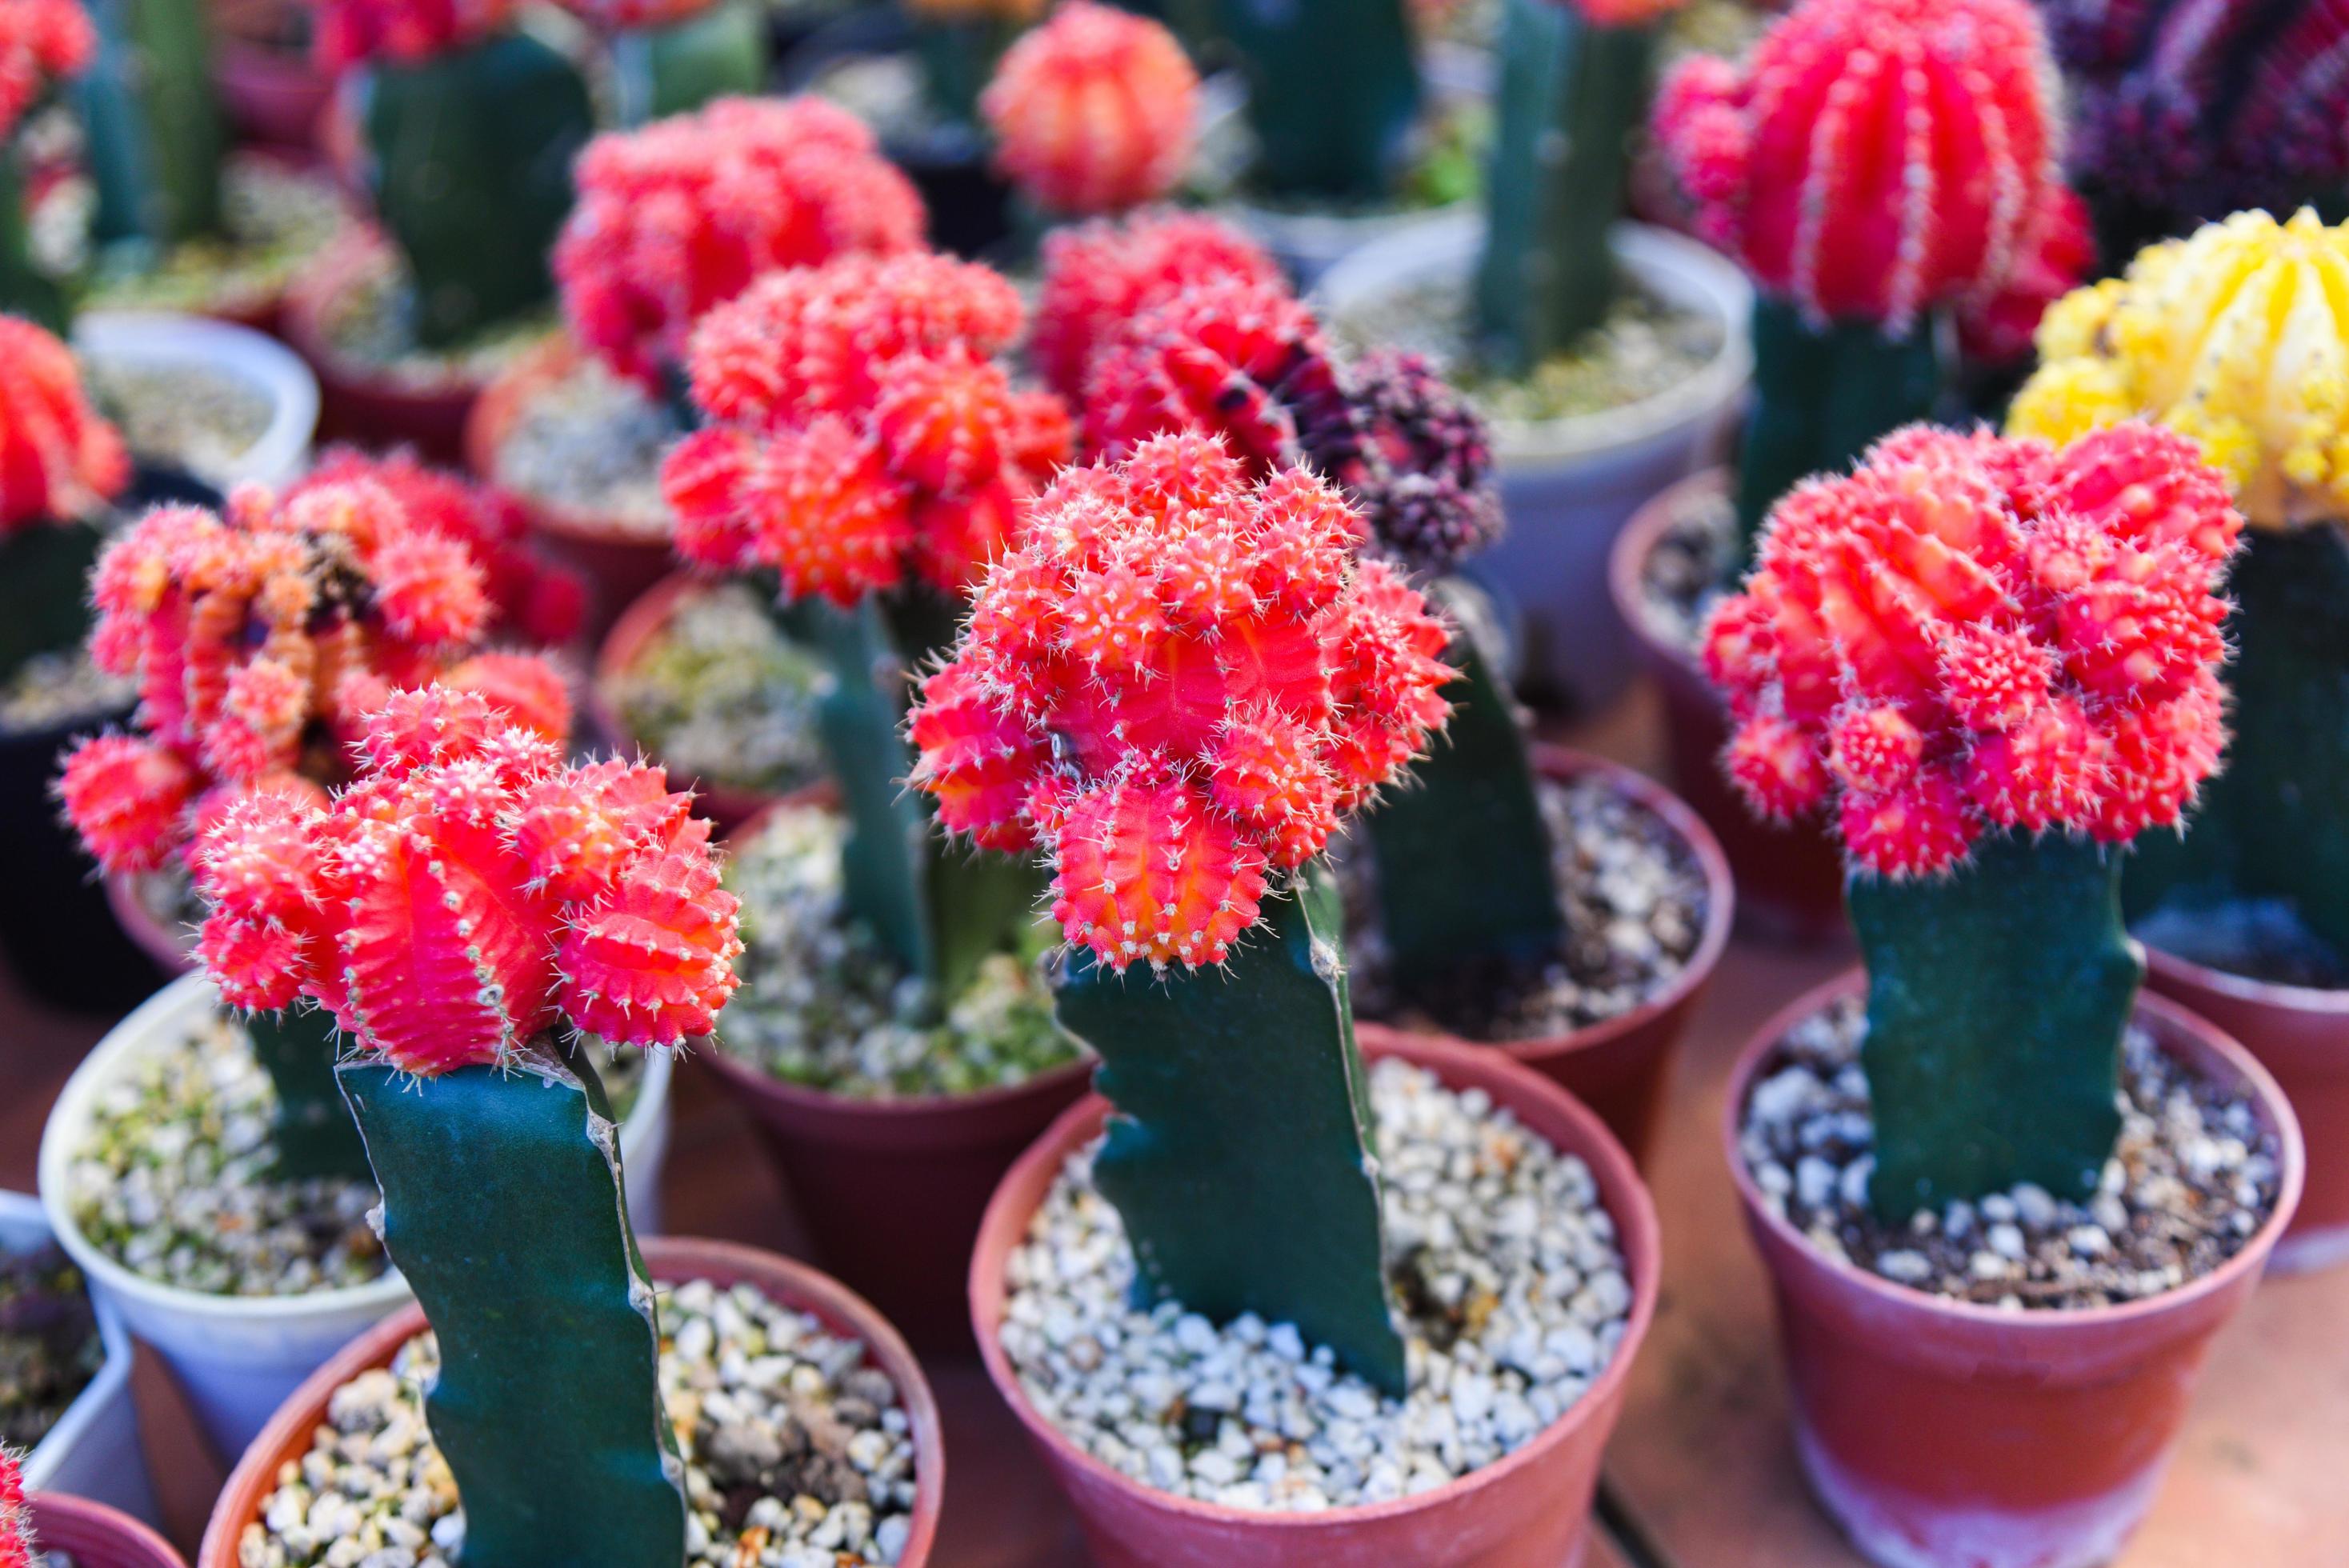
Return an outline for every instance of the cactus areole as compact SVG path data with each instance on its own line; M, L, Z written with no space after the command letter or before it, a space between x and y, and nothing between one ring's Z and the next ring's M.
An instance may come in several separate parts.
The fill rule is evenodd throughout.
M1741 67L1713 57L1691 57L1668 75L1656 101L1655 129L1703 235L1741 260L1758 287L1754 321L1756 394L1741 449L1737 512L1748 555L1768 508L1806 474L1843 468L1892 427L1927 416L1945 377L1937 323L1949 309L1987 304L2041 251L2040 227L2055 221L2054 111L2044 92L2054 76L2036 16L2025 0L1806 0L1771 26Z
M1773 511L1754 573L1712 622L1704 656L1738 723L1725 766L1756 810L1780 819L1829 807L1851 861L1847 896L1869 970L1868 1070L1878 1150L1870 1200L1886 1222L2028 1181L2066 1197L2091 1196L2112 1148L2120 1044L2142 974L2142 955L2120 926L2121 855L2146 830L2176 826L2217 764L2225 738L2217 672L2225 652L2217 585L2243 526L2221 479L2180 436L2127 423L2055 449L2042 443L1913 428L1888 437L1850 477L1804 483Z
M2229 769L2211 784L2183 841L2154 843L2131 866L2126 888L2132 915L2166 906L2189 914L2243 899L2281 905L2323 955L2320 969L2349 962L2349 402L2343 394L2349 348L2349 227L2326 225L2306 209L2286 222L2248 211L2140 253L2123 276L2074 294L2052 309L2040 329L2042 367L2018 396L2010 420L2014 431L2061 439L2119 418L2144 418L2186 434L2227 477L2251 527L2230 579L2234 745Z

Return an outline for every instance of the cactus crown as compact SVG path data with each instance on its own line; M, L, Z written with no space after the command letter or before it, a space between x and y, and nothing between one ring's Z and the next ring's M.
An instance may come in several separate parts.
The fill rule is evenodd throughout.
M2349 225L2327 226L2305 208L2282 224L2265 212L2247 211L2141 252L2124 274L2075 293L2050 309L2038 333L2042 366L2016 398L2009 418L2012 432L2059 440L2119 419L2143 417L2186 434L2232 482L2238 503L2255 526L2284 527L2349 513Z
M1715 57L1690 57L1669 76L1656 101L1656 129L1705 233L1738 255L1764 290L1790 299L1813 319L1867 319L1897 335L1930 306L1993 294L2033 248L2033 227L2048 210L2042 191L2052 180L2054 127L2044 85L2052 77L2037 19L2024 0L1806 0L1762 37L1742 70Z
M1198 76L1173 34L1160 23L1091 0L1071 0L1006 52L980 106L996 137L998 166L1043 209L1071 215L1114 212L1160 199L1174 187L1190 163L1195 138Z
M1016 388L995 357L1018 340L1024 313L1010 284L986 267L918 252L887 259L855 257L771 274L706 317L694 333L688 359L695 401L714 422L673 449L664 467L664 491L677 519L676 547L687 559L724 571L776 570L786 598L822 598L844 606L916 578L957 594L1013 533L1016 509L1071 453L1069 416L1055 396Z
M1445 716L1444 632L1417 593L1377 562L1357 562L1350 547L1361 522L1340 493L1300 469L1254 480L1215 438L1183 432L1144 440L1121 463L1067 471L1038 502L1020 544L988 569L951 661L925 683L910 731L920 754L913 781L936 799L941 822L990 848L1043 847L1055 867L1054 912L1069 937L1112 967L1217 965L1257 918L1271 872L1298 867L1319 852L1339 822L1414 757Z
M316 14L313 51L321 67L332 74L375 58L407 63L428 59L497 32L508 24L514 9L512 0L308 0Z
M1283 278L1278 263L1250 239L1213 217L1163 209L1117 222L1102 221L1054 231L1043 242L1043 276L1030 354L1047 383L1072 404L1082 400L1093 358L1137 316L1171 300L1188 287L1226 280L1276 288Z
M554 743L512 724L481 695L431 687L393 694L366 722L359 779L325 806L264 791L238 799L205 832L196 856L197 884L210 909L197 951L232 1005L278 1010L304 993L332 1012L343 1032L399 1070L429 1077L468 1065L501 1063L562 1016L614 1043L671 1047L708 1032L734 987L737 901L720 888L704 823L689 817L689 797L669 792L660 769L610 762L565 767Z
M72 353L58 338L29 322L0 315L0 540L26 526L80 518L120 491L129 478L129 458L119 433L89 408Z
M86 13L75 0L0 0L0 139L7 137L51 81L78 75L88 67L96 47L96 36Z
M2222 750L2223 603L2213 590L2242 528L2220 480L2180 437L2139 423L2094 434L2058 451L2040 442L1912 427L1885 438L1851 476L1805 482L1775 509L1744 592L1723 603L1709 630L1705 662L1739 721L1725 764L1756 810L1786 818L1837 798L1840 832L1856 865L1896 879L1936 875L1954 866L1986 829L2057 830L2116 845L2178 820Z
M730 98L635 130L603 134L588 144L574 166L579 200L563 228L552 262L573 335L622 372L651 383L665 365L681 362L694 322L764 273L861 253L886 255L920 245L926 219L918 194L857 119L820 99L804 97L777 101Z

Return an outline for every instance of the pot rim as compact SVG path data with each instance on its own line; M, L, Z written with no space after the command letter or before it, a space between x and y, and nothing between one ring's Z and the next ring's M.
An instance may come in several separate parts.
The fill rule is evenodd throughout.
M2261 1226L2220 1267L2160 1294L2121 1305L2029 1312L1957 1301L1897 1284L1822 1252L1785 1219L1769 1209L1739 1150L1743 1113L1760 1068L1795 1026L1846 997L1866 995L1867 972L1857 965L1806 992L1771 1016L1741 1049L1730 1074L1720 1122L1727 1164L1748 1222L1878 1305L1898 1312L1920 1313L2033 1338L2099 1332L2175 1313L2213 1297L2262 1269L2298 1206L2306 1175L2306 1150L2296 1117L2277 1081L2239 1042L2202 1016L2149 989L2140 988L2130 1021L2156 1026L2158 1046L2172 1056L2175 1036L2195 1040L2216 1055L2235 1075L2277 1138L2280 1175L2275 1201Z
M276 485L292 480L308 455L320 417L321 395L318 379L301 356L274 337L231 319L153 309L106 309L81 313L75 321L71 338L78 351L129 364L198 366L225 371L260 387L271 405L270 419L259 436L220 473L196 476L222 490L247 480Z
M647 1236L636 1239L647 1268L657 1287L725 1273L758 1284L782 1305L811 1313L834 1329L846 1329L865 1345L868 1361L891 1376L914 1439L916 1493L903 1562L920 1564L936 1547L947 1463L939 1407L920 1363L895 1327L869 1302L835 1279L804 1264L757 1248L715 1239ZM404 1342L430 1326L420 1305L413 1302L366 1330L305 1378L275 1412L243 1454L218 1496L198 1552L198 1563L233 1568L238 1537L251 1519L228 1517L229 1501L248 1489L263 1500L283 1458L316 1432L333 1392L362 1373L386 1365Z
M1105 1097L1091 1093L1066 1109L1007 1172L989 1200L970 1265L968 1294L983 1364L999 1394L1056 1467L1079 1470L1092 1483L1154 1512L1198 1522L1309 1539L1316 1532L1398 1519L1483 1492L1546 1460L1595 1416L1618 1403L1659 1307L1662 1263L1661 1225L1651 1192L1621 1144L1591 1110L1550 1080L1505 1055L1438 1037L1401 1037L1365 1047L1371 1062L1392 1055L1434 1072L1448 1088L1481 1088L1562 1153L1574 1154L1592 1169L1632 1286L1632 1302L1624 1333L1608 1364L1572 1405L1515 1451L1437 1488L1402 1498L1306 1512L1246 1510L1175 1496L1128 1476L1086 1451L1038 1411L1026 1395L997 1334L986 1331L981 1303L989 1294L1009 1295L999 1267L989 1267L990 1236L1008 1234L1004 1258L1032 1219L1034 1206L1013 1203L1013 1190L1034 1180L1045 1192L1057 1169L1079 1144L1097 1134L1112 1108ZM1571 1131L1563 1139L1532 1128L1523 1106L1537 1102ZM1515 1089L1505 1099L1492 1079Z
M116 1535L156 1562L181 1565L186 1560L150 1526L112 1507L69 1494L52 1492L33 1492L26 1499L36 1514L55 1514L98 1532ZM36 1535L41 1531L36 1518Z
M2192 961L2149 944L2144 944L2149 965L2175 981L2261 1007L2337 1017L2349 1024L2349 986L2333 987L2310 986L2261 980Z
M1609 550L1607 573L1610 594L1619 615L1638 643L1684 668L1693 678L1709 683L1694 650L1655 635L1644 613L1643 572L1674 514L1674 501L1715 490L1726 493L1732 470L1729 464L1712 464L1672 482L1640 504L1617 535Z
M116 1398L128 1398L134 1361L133 1344L115 1305L88 1289L86 1278L83 1291L90 1305L104 1356L100 1366L90 1380L60 1414L47 1433L23 1456L26 1488L36 1492L98 1418L102 1407ZM0 1189L0 1227L37 1229L47 1240L56 1240L54 1228L36 1195ZM11 1246L0 1238L0 1253L27 1250Z

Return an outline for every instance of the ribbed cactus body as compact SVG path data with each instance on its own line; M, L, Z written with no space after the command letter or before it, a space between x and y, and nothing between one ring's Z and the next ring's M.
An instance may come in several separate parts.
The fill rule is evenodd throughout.
M572 201L571 161L593 131L593 114L586 87L568 60L535 38L509 31L412 63L382 58L367 64L359 78L360 119L369 152L368 177L378 217L406 256L415 285L413 326L420 345L442 348L544 303L554 292L547 255Z
M723 0L675 22L624 29L611 37L610 57L618 117L623 126L636 126L698 108L719 97L757 95L765 86L769 64L769 38L763 8L749 0Z
M421 1303L440 1342L440 1372L426 1400L431 1433L458 1486L465 1514L464 1568L534 1568L597 1563L639 1568L678 1568L685 1557L687 1512L680 1464L657 1383L660 1342L652 1289L629 1226L615 1113L585 1053L537 1041L506 1068L479 1066L414 1078L380 1061L351 1062L337 1071L381 1186L384 1245Z
M1247 116L1257 143L1251 183L1263 194L1284 201L1374 203L1392 192L1422 108L1423 93L1404 0L1215 0L1221 33L1238 54L1249 91Z
M88 140L87 159L98 198L91 232L99 245L139 243L160 247L219 232L222 215L220 167L227 147L226 129L212 89L211 34L205 0L91 0L101 42L96 61L76 86Z

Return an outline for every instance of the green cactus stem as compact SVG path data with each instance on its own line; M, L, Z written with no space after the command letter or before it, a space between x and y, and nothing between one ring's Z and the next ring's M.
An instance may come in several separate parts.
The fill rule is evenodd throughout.
M2227 629L2236 652L2227 680L2234 697L2231 743L2225 770L2209 783L2182 841L2166 835L2148 839L2131 865L2124 885L2132 918L2173 897L2189 910L2240 898L2283 901L2304 927L2339 954L2349 955L2349 528L2329 521L2288 531L2252 528L2233 566L2228 587L2237 604Z
M1861 1056L1872 1099L1877 1161L1869 1195L1878 1219L1902 1225L1917 1212L2032 1182L2062 1199L2093 1197L2119 1130L2117 1094L2121 1042L2144 973L2142 954L2120 923L2120 853L2085 840L1994 833L1978 841L1971 857L1946 877L1899 881L1854 874L1846 896L1868 972L1868 1031Z
M0 683L13 677L26 660L37 655L70 649L80 643L89 625L87 582L103 540L98 530L87 522L60 525L34 525L0 539Z
M316 1178L366 1179L371 1174L366 1149L347 1104L336 1075L338 1036L332 1014L318 1007L297 1007L251 1015L244 1022L255 1056L272 1081L277 1105L273 1134L278 1176L295 1181Z
M617 111L622 125L632 127L696 109L718 97L755 95L764 87L768 67L768 34L762 7L741 0L723 0L671 26L625 30L612 39L611 61Z
M1475 339L1482 360L1495 372L1521 377L1570 347L1604 321L1617 291L1617 267L1609 242L1611 223L1624 210L1632 139L1645 119L1655 70L1656 28L1595 26L1576 6L1553 0L1510 0L1504 33L1497 133L1490 168L1487 238L1475 282Z
M70 317L65 293L58 281L37 266L32 252L27 197L20 166L19 150L14 139L0 140L0 313L17 315L61 335L68 329Z
M98 196L91 233L98 245L140 244L159 250L180 242L219 232L222 225L221 163L227 146L226 130L211 80L212 47L206 0L88 0L101 42L97 63L75 86L88 139L88 161Z
M639 1568L680 1568L687 1536L681 1467L657 1388L659 1342L652 1287L629 1228L615 1118L595 1071L577 1048L560 1055L543 1039L521 1051L511 1071L472 1066L434 1078L411 1078L381 1062L349 1061L337 1070L380 1183L385 1248L416 1293L438 1337L442 1367L426 1404L430 1430L458 1485L467 1521L463 1568L540 1568L597 1563Z
M1248 88L1248 119L1257 144L1251 182L1258 192L1278 200L1366 204L1391 198L1422 110L1422 90L1405 0L1216 0L1223 37L1238 54Z
M572 201L571 163L594 129L588 89L571 63L543 42L520 33L497 36L417 64L376 63L366 69L359 116L372 156L370 174L378 214L407 258L415 284L414 329L422 346L442 349L547 302L554 293L547 254Z
M1380 918L1395 988L1403 1001L1425 1004L1433 992L1482 987L1545 961L1563 948L1567 930L1552 872L1551 843L1514 698L1471 636L1461 634L1448 654L1461 674L1444 689L1454 708L1446 730L1405 783L1391 789L1363 820L1376 858ZM1441 583L1431 593L1440 600L1446 591Z
M1056 990L1060 1023L1101 1055L1096 1085L1115 1107L1094 1171L1100 1190L1120 1211L1137 1261L1137 1292L1145 1302L1171 1298L1219 1323L1251 1311L1270 1323L1293 1323L1310 1343L1330 1346L1348 1368L1398 1398L1405 1391L1405 1351L1389 1304L1381 1245L1379 1184L1365 1077L1354 1039L1340 942L1340 902L1326 870L1314 865L1265 910L1264 923L1218 971L1115 974L1082 952L1071 959Z
M1736 501L1741 570L1752 561L1764 519L1776 501L1802 480L1815 473L1846 470L1876 440L1898 427L1930 417L1945 381L1937 320L1927 316L1901 336L1889 337L1875 324L1853 321L1815 325L1790 302L1757 295L1751 320L1755 366L1753 401L1739 449Z
M979 100L1002 55L1019 32L1019 25L1006 20L987 18L965 21L917 21L914 26L915 50L922 67L925 88L933 111L955 127L972 128L979 123Z

